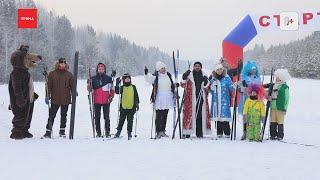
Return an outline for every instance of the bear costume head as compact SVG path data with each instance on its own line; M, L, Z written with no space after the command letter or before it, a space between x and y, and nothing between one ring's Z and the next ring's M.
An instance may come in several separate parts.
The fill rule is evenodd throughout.
M13 68L23 69L27 69L36 67L38 64L38 62L42 60L42 57L39 55L27 52L29 51L29 46L27 45L21 45L19 49L12 54L11 61Z

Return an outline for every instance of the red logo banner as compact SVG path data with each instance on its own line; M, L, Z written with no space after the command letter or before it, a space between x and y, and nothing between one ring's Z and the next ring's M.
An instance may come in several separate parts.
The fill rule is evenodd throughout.
M38 20L37 9L18 9L18 23L17 21L18 28L30 28L32 29L37 28L38 22L37 24Z

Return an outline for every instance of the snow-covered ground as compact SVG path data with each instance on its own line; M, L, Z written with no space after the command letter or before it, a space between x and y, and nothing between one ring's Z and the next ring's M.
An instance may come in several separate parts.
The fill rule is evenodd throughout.
M129 141L125 138L114 140L93 139L90 118L85 81L79 81L74 140L58 138L59 115L54 125L54 140L41 140L40 137L44 134L46 121L48 116L47 107L44 102L44 83L35 83L35 90L41 96L35 105L34 116L30 130L34 135L34 139L18 140L9 139L12 115L7 109L9 99L7 85L0 85L0 180L18 179L39 180L75 179L79 180L96 179L187 179L310 179L320 179L320 140L319 136L320 124L320 112L318 108L320 97L317 92L320 88L320 81L312 80L293 79L290 84L291 100L285 123L285 140L291 142L315 145L310 147L306 146L267 141L260 143L243 142L239 140L232 142L228 139L214 140L210 138L186 140L172 139L151 140L150 135L152 108L149 102L151 87L143 81L143 77L137 77L132 80L137 86L140 95L141 103L138 115L138 137ZM116 96L111 108L111 129L114 134L117 121L117 105L118 99ZM172 133L172 114L169 113L168 134ZM241 124L239 121L237 139L241 136ZM122 135L126 138L126 123Z

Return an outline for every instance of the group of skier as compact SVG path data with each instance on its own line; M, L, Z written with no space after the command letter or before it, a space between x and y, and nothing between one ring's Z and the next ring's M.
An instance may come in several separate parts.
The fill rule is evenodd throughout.
M290 78L288 71L282 68L272 72L271 81L267 84L263 84L259 67L254 61L247 61L243 68L241 60L236 69L231 69L224 59L216 64L212 73L208 78L203 71L201 62L195 62L192 69L183 73L181 83L177 82L168 71L166 65L159 61L155 64L156 70L152 75L146 66L144 72L145 81L153 85L150 100L153 105L155 119L151 120L155 122L155 138L168 137L166 127L169 110L175 108L179 102L181 106L176 113L181 113L181 123L179 118L174 120L182 124L182 138L189 138L193 135L200 138L211 134L215 126L218 138L230 138L231 132L230 124L234 119L231 110L233 106L238 106L238 114L242 115L243 125L243 133L242 140L261 141L261 132L265 129L260 125L266 123L270 106L270 140L282 140L284 136L284 121L289 99L289 88L287 83ZM87 91L92 94L92 124L97 137L111 137L110 126L110 106L115 94L119 94L117 131L114 136L116 138L120 136L124 123L127 119L127 138L132 139L132 134L134 115L139 109L139 97L137 87L131 82L131 76L127 73L117 78L114 70L110 76L106 73L107 67L102 63L98 63L95 76L89 77L87 84ZM68 107L70 103L74 77L68 70L69 66L65 58L60 58L55 64L54 70L47 74L46 88L47 92L45 101L49 108L49 116L44 137L51 138L53 124L59 107L61 118L59 135L65 137ZM30 132L16 133L14 128L10 137L14 139L21 139L34 137ZM100 125L101 109L103 110L104 124L104 135ZM181 101L176 92L180 87L184 89ZM232 82L233 75L241 76L240 81ZM234 97L236 91L240 92L240 101ZM11 98L11 107L15 102L19 100ZM18 67L14 67L13 73L18 71ZM209 94L211 94L211 103L209 103ZM16 114L12 123L16 123ZM15 56L10 62L15 63ZM33 86L28 85L29 89L33 90ZM267 96L264 89L268 89ZM268 102L266 108L264 100ZM274 73L275 82L272 81ZM14 94L12 89L9 94Z

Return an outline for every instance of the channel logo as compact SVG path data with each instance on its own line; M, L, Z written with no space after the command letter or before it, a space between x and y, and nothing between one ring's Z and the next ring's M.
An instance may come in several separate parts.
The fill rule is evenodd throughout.
M38 24L38 18L37 9L18 9L18 17L17 24L18 28L26 28L33 29L37 28Z
M284 31L297 31L299 28L299 13L295 12L284 12L280 13L280 29Z

